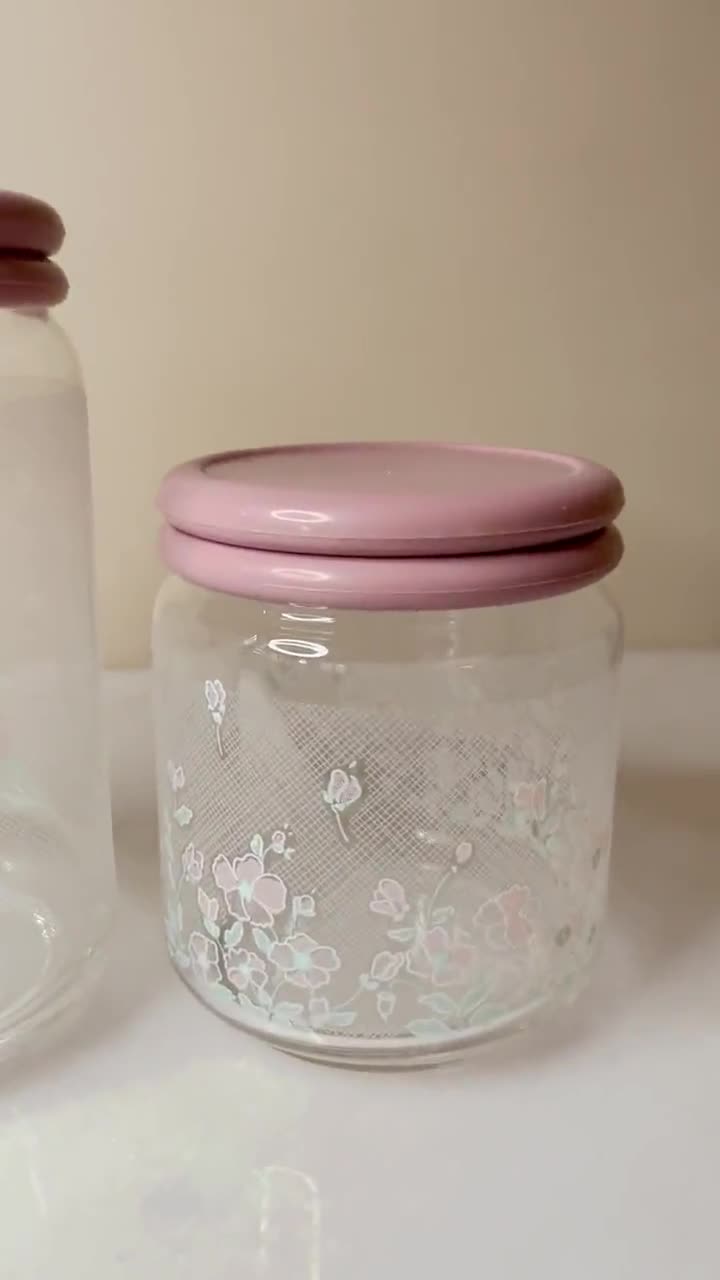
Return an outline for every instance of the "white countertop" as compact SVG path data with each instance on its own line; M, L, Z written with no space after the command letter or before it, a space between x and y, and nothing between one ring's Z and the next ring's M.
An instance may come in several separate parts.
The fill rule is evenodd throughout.
M111 968L91 1015L65 1043L6 1078L0 1089L0 1280L163 1280L207 1277L211 1280L441 1280L450 1275L488 1280L712 1280L720 1276L720 1174L720 654L632 656L626 665L626 728L609 937L594 988L582 1006L548 1031L498 1044L466 1065L407 1073L375 1074L304 1064L254 1041L202 1008L174 976L164 956L152 823L152 779L145 675L110 677L108 690L115 725L114 774L122 903Z

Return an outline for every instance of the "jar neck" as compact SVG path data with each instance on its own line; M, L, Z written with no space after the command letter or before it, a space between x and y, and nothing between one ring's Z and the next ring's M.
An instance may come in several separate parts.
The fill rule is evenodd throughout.
M597 586L542 601L498 607L447 611L412 612L344 610L302 605L256 604L246 612L253 632L244 639L247 646L304 660L317 659L387 663L454 661L460 663L494 655L499 658L569 652L591 641L605 647L619 631L618 615L602 589Z

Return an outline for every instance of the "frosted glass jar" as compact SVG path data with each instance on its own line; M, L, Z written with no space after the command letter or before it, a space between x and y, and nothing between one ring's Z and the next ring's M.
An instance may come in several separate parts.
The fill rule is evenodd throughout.
M622 505L622 492L611 472L574 460L466 447L352 447L264 452L205 460L172 472L162 491L164 558L174 572L160 592L154 628L155 695L162 858L168 944L174 964L198 996L225 1016L282 1048L319 1059L390 1066L432 1061L455 1055L575 998L588 977L605 911L617 746L616 677L621 650L621 622L598 581L619 561L622 543L610 523Z
M0 191L0 440L2 447L0 518L0 591L5 607L0 639L0 1059L9 1055L81 1005L102 967L114 890L109 804L99 716L99 684L93 608L92 517L86 410L80 375L72 348L48 310L64 298L68 285L60 268L48 258L60 247L64 232L59 216L43 202Z

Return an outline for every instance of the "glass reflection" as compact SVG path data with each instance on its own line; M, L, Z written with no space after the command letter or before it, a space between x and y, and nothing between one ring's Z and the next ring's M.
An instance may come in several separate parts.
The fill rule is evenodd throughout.
M320 1280L321 1204L319 1189L314 1179L308 1173L289 1167L276 1165L263 1168L257 1172L260 1199L258 1215L258 1274L269 1276L291 1275L299 1280Z
M322 512L297 509L279 509L271 511L274 519L280 520L293 523L306 523L315 524L326 523L330 521L329 515Z
M303 659L312 658L322 658L328 656L329 650L327 646L316 642L289 637L270 640L267 645L269 649L284 656L295 657Z

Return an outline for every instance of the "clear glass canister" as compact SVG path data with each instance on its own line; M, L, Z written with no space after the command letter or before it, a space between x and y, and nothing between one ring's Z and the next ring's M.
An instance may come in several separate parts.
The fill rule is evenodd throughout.
M319 1059L390 1066L433 1061L458 1054L575 998L588 977L605 912L617 746L616 677L622 646L619 616L598 582L619 560L622 545L611 523L623 500L612 474L573 459L486 450L386 446L336 450L276 451L203 461L172 473L162 491L164 559L174 571L159 596L153 633L161 843L167 936L173 962L192 989L217 1011L282 1048ZM505 485L506 506L497 509L496 493Z
M67 285L61 269L49 259L63 240L63 226L57 214L41 201L0 192L0 423L4 484L0 512L0 590L7 606L0 642L0 1058L7 1056L80 1005L101 968L114 890L109 803L99 712L99 677L94 625L91 491L85 399L73 349L48 310L65 296Z

